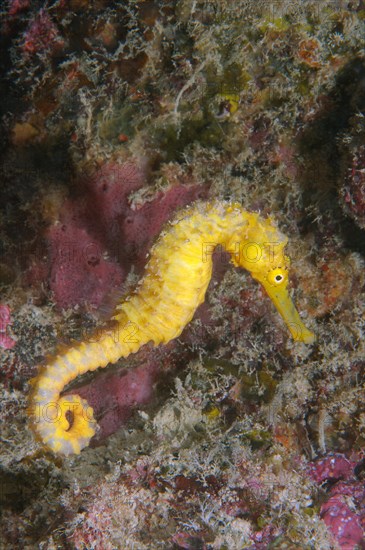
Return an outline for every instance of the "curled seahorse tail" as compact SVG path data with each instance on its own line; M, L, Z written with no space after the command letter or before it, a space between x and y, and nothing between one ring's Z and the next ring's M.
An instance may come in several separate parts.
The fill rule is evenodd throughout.
M90 440L96 432L97 424L94 418L93 410L86 401L77 395L60 396L65 386L79 375L88 372L115 362L122 356L126 356L133 351L132 346L117 340L114 333L108 332L97 336L94 341L84 342L70 348L54 358L51 363L42 369L37 377L31 381L32 390L28 412L31 419L31 425L37 436L44 444L56 453L67 455L79 452L89 444Z
M95 434L97 425L93 415L93 409L88 405L87 401L76 395L67 395L69 396L60 397L57 401L45 403L41 403L36 399L28 409L28 412L32 419L32 426L38 438L48 447L56 453L67 455L80 453L82 449L88 446L91 439Z

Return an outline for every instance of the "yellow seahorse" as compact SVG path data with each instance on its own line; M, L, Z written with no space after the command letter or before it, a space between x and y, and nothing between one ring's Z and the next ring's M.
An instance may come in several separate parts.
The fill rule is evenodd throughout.
M79 375L108 365L139 350L145 343L151 342L155 345L164 344L179 336L184 328L191 320L198 306L203 302L212 272L212 252L219 244L229 253L232 263L251 272L253 278L261 283L287 325L294 340L311 344L316 337L303 324L287 290L289 259L283 252L288 240L277 228L270 218L264 219L257 214L245 211L239 203L214 201L206 203L197 203L179 212L175 219L168 224L151 250L151 255L143 277L135 291L117 306L113 319L114 324L90 340L77 344L56 356L39 374L32 382L33 389L29 409L32 427L43 443L55 452L67 455L78 452L88 445L97 428L92 408L77 395L59 396L65 386Z

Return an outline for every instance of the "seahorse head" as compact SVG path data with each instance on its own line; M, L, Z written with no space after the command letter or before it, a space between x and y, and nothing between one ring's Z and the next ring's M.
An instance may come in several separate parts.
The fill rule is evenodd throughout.
M290 264L290 260L284 251L288 240L286 236L281 233L270 218L264 219L255 214L250 214L246 217L247 225L242 230L240 235L236 234L230 242L229 247L231 254L231 259L234 265L244 268L250 272L254 279L260 282L276 307L286 324L294 340L306 343L312 343L315 339L314 334L306 328L301 320L293 302L289 295L288 288Z

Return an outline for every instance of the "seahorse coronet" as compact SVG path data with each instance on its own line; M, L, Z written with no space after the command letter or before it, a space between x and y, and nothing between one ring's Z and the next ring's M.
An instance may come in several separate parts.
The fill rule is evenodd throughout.
M42 443L56 453L67 455L78 453L88 445L97 428L92 409L85 400L76 395L61 395L66 385L80 375L104 367L136 352L145 344L152 342L155 346L166 343L179 336L205 298L205 294L212 274L212 254L219 244L228 253L234 266L247 269L256 280L261 283L285 322L294 340L309 344L314 342L315 336L302 322L287 290L290 260L283 252L288 240L281 232L271 218L264 218L253 212L247 212L238 202L216 201L198 202L178 212L173 220L168 223L151 249L144 275L132 293L119 303L108 325L85 342L76 343L58 353L41 368L37 377L31 381L32 388L28 410L33 430Z

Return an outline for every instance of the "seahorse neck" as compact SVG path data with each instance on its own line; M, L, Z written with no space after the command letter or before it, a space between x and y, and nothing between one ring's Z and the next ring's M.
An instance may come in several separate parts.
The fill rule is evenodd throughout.
M203 238L210 241L213 247L214 243L221 246L233 256L237 251L236 249L245 237L245 230L249 225L250 217L255 217L255 214L250 214L243 209L239 204L230 202L215 201L206 205L207 211L199 211L199 205L197 208L198 215L197 224Z

